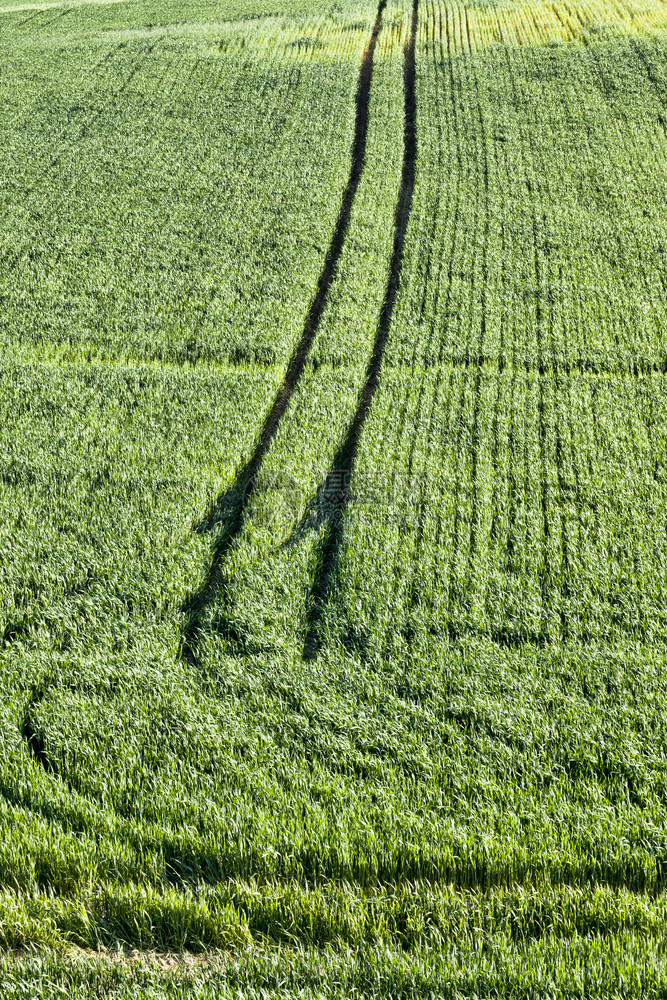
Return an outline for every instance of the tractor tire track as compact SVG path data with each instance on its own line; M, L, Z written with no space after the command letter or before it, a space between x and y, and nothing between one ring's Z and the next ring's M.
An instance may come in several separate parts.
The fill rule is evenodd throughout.
M283 381L265 421L255 450L238 473L232 485L216 499L206 518L196 529L201 532L212 530L222 524L214 548L209 573L201 588L192 596L183 608L186 620L182 635L181 660L197 665L199 636L205 612L221 596L224 589L223 568L229 549L243 527L248 504L264 459L303 373L309 351L320 325L331 287L336 277L356 195L365 164L371 87L375 51L382 26L387 0L380 0L373 28L362 57L355 100L355 125L350 171L334 231L301 336L290 361Z
M324 486L333 477L337 483L343 483L343 488L336 502L324 511L324 518L329 521L307 611L307 628L302 655L304 660L316 659L321 646L321 631L324 615L334 583L343 539L343 525L350 498L349 485L356 461L362 431L377 389L385 346L389 335L403 263L407 230L411 212L415 181L417 153L416 108L416 44L419 14L419 0L413 0L410 35L405 47L404 80L404 145L402 174L395 214L395 230L393 250L385 296L373 346L357 408L345 439L337 453Z
M21 735L27 746L29 753L36 763L48 774L57 775L57 769L46 748L43 734L35 724L32 714L39 706L43 700L50 686L48 682L33 690L31 697L26 707L20 729Z

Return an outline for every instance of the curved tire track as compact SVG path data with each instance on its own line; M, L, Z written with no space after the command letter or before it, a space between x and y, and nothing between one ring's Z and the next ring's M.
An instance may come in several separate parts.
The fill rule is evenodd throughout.
M345 483L339 501L324 511L324 518L329 521L316 576L311 593L308 615L308 628L302 653L304 660L313 660L317 655L321 645L321 628L325 611L335 580L335 570L339 562L343 533L343 522L349 502L349 486L357 456L361 434L378 384L384 351L390 330L403 263L407 228L411 212L415 181L417 150L416 117L416 64L415 55L419 13L419 0L413 0L410 36L405 48L404 79L404 145L402 174L395 214L395 231L392 257L386 290L372 353L367 366L364 384L356 411L345 440L335 456L332 468L327 479L333 478L338 483Z
M42 732L35 724L32 717L33 711L39 707L51 685L47 682L34 689L26 707L20 729L21 735L26 744L30 754L37 764L41 766L47 774L58 775L57 769L47 751Z
M331 286L336 276L356 194L365 164L371 86L375 51L387 0L380 0L373 28L362 57L355 100L355 127L350 171L333 235L299 342L289 363L285 377L266 419L254 452L238 473L232 486L217 498L204 521L196 529L201 532L214 529L218 525L223 525L214 546L212 562L206 581L183 608L186 618L181 647L181 658L193 664L197 662L198 637L204 613L219 597L223 588L222 570L229 548L243 527L247 506L265 456L302 375L310 348L320 325Z

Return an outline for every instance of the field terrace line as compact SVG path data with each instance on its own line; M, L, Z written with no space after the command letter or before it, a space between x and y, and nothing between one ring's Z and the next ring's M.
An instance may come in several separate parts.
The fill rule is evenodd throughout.
M406 234L412 206L417 153L416 116L416 66L415 55L419 13L419 0L413 0L411 30L404 54L404 147L402 173L394 220L395 229L393 250L388 280L372 353L367 366L365 380L355 414L345 439L334 458L332 468L325 480L324 490L328 481L334 480L338 488L333 502L318 504L328 525L310 598L308 612L308 629L303 649L303 660L315 659L321 646L321 628L325 611L335 580L335 570L339 561L343 535L344 516L349 503L351 479L358 451L361 433L378 385L383 356L390 329L403 264Z
M302 375L308 354L320 324L330 289L336 276L355 198L365 164L371 86L375 51L387 0L380 1L371 34L362 57L355 100L355 127L350 171L333 235L318 282L317 290L310 307L301 337L288 366L284 380L266 419L255 451L237 475L233 483L213 504L207 517L195 529L201 533L222 527L214 546L211 566L206 581L184 606L186 621L182 636L181 659L194 665L197 661L198 636L204 612L219 598L223 586L222 567L231 545L243 527L247 506L255 487L255 482L265 456Z

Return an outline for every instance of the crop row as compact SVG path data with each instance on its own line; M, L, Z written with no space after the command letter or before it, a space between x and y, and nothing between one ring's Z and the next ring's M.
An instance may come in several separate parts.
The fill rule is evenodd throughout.
M567 43L581 43L587 46L628 33L641 35L663 26L667 20L667 7L663 0L651 0L647 3L580 0L575 3L564 0L550 4L516 1L495 3L481 2L465 3L427 0L420 41L427 45L433 45L443 60L478 53L495 46L526 47Z
M259 59L247 66L243 56L212 58L207 30L180 36L158 26L144 34L100 32L69 45L66 70L57 44L36 31L19 47L11 39L5 43L1 124L5 138L0 167L5 206L0 234L0 334L6 350L30 358L145 358L183 364L240 362L285 363L292 349L333 229L345 180L361 30L356 32L356 54L318 61Z

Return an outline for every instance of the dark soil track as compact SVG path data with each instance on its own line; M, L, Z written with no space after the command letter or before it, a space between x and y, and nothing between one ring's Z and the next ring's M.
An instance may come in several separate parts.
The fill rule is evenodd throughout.
M182 658L193 663L197 660L197 636L204 612L220 596L222 567L230 546L242 528L248 503L265 456L302 375L308 354L320 324L330 289L336 276L355 198L365 163L370 98L375 50L382 24L386 0L381 0L371 34L362 57L355 100L356 112L350 171L333 235L318 282L317 290L310 307L301 337L288 366L286 375L264 424L257 446L229 489L215 501L206 519L198 527L199 531L213 530L222 524L214 549L210 571L204 584L185 605L186 623L183 635Z
M414 188L417 151L416 120L416 73L415 54L420 0L413 0L411 31L405 50L404 77L404 149L401 181L395 214L395 229L393 250L387 286L374 343L358 405L344 442L335 457L332 472L338 482L346 483L346 488L335 504L324 510L329 524L312 592L309 613L309 625L303 651L303 659L313 659L319 650L322 619L334 581L335 569L339 559L345 511L349 501L349 486L358 451L361 433L378 385L384 350L390 330L403 262L407 228L411 211Z
M46 685L41 688L34 690L26 709L20 731L22 737L25 741L32 757L47 773L52 774L58 773L45 747L42 733L35 727L32 717L32 711L37 708L43 700L46 692Z

